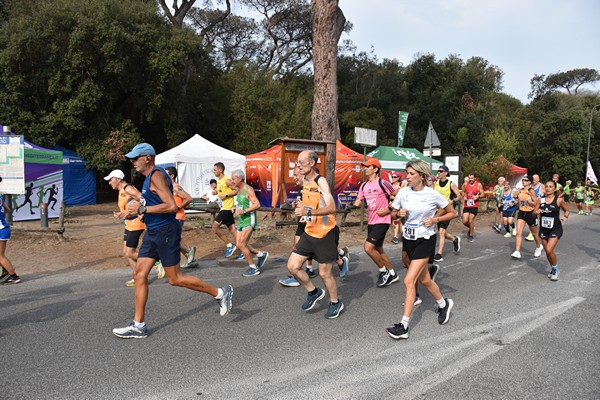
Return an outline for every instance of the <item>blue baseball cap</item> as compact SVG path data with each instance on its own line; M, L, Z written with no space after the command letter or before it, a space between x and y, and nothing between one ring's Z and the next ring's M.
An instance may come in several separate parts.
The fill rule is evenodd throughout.
M155 150L152 145L151 145L147 143L138 143L129 153L125 154L125 158L133 159L138 157L142 155L148 155L155 156L156 154Z

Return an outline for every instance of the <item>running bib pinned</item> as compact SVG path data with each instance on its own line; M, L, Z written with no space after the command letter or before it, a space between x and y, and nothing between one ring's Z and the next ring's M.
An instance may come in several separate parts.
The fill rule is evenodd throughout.
M543 228L552 229L554 225L554 219L555 218L551 217L542 216L541 221L541 227Z
M418 228L419 224L405 224L403 228L403 237L408 240L416 240L416 229Z
M468 207L474 207L475 203L475 200L471 199L467 199L466 203Z

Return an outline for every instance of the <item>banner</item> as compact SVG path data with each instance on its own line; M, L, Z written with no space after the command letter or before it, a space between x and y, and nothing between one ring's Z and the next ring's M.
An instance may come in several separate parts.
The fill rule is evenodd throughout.
M398 130L398 147L402 147L406 129L407 122L409 114L409 112L399 111Z
M594 185L598 185L598 181L593 169L590 161L587 162L586 180L588 179L592 181Z

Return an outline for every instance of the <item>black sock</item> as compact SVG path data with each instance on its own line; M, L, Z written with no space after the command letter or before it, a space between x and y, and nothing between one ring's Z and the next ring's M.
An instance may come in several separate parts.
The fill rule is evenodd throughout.
M309 292L310 295L314 295L318 293L318 288L313 289L315 290Z
M510 233L510 226L507 224L504 225L504 226L507 233Z

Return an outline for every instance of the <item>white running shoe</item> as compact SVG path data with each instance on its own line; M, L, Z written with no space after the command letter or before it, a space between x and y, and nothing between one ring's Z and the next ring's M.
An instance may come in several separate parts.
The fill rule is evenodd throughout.
M510 238L512 236L511 233L507 232L504 236L503 234L503 237L508 238Z
M511 254L511 258L517 259L521 259L521 253L518 251L516 251Z
M157 273L157 279L161 279L165 277L165 272L164 268L160 262L159 260L155 265Z
M534 253L534 257L538 257L541 256L543 248L541 245L540 247L536 248L535 252Z
M512 236L516 236L517 232L517 229L516 228L512 228L512 231L511 232Z
M531 232L530 232L528 236L525 237L525 240L529 241L533 241L535 240L534 237Z

